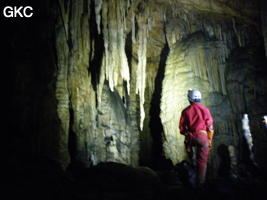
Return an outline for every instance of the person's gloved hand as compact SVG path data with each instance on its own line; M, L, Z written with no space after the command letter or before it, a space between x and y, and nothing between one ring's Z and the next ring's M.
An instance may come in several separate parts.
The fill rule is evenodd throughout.
M210 151L212 148L212 143L213 142L209 141L209 147L208 145Z
M214 130L209 130L208 132L207 130L209 144L209 150L213 149L212 148L212 141L214 134Z

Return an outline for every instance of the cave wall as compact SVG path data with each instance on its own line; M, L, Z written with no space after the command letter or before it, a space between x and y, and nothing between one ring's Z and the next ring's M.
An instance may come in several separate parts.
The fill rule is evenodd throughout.
M4 56L1 81L6 87L1 89L5 96L2 100L5 107L1 109L4 114L1 136L3 151L8 151L15 159L24 158L46 157L59 161L64 169L72 162L88 167L102 162L113 161L135 166L142 165L154 166L162 154L176 164L187 158L184 148L183 137L179 134L178 125L181 111L188 105L186 94L188 88L200 89L203 96L203 105L209 107L214 118L215 136L210 158L210 169L218 169L221 160L217 149L222 145L233 145L239 162L245 160L242 124L243 114L247 113L250 119L251 131L254 145L253 150L256 162L265 167L267 163L262 158L266 156L266 137L260 123L260 116L266 113L266 80L264 76L267 70L264 46L265 30L261 23L266 20L263 1L176 1L135 1L89 0L45 1L39 4L29 0L24 2L34 7L34 18L4 19L1 41L6 49L0 53ZM2 1L1 6L11 5Z
M59 159L59 143L61 139L59 135L61 127L57 112L57 100L55 94L56 72L56 57L55 46L53 38L54 34L54 21L49 9L49 5L47 0L40 4L32 1L19 2L15 1L1 1L1 11L6 6L15 6L19 5L24 6L31 5L35 9L33 18L4 18L1 14L1 70L0 74L1 86L1 147L1 156L2 160L1 164L16 163L22 160L30 160L37 157L48 157L54 160Z
M234 146L235 152L238 162L245 162L248 153L244 149L245 144L242 127L242 119L245 112L249 115L251 128L256 135L251 137L255 143L253 151L256 151L266 140L264 131L260 125L260 116L266 111L265 96L264 79L260 74L266 73L264 50L261 34L258 30L260 28L255 23L258 19L257 17L253 23L251 16L243 15L242 11L238 13L221 13L215 5L223 6L218 2L214 2L210 1L212 9L208 10L203 8L193 12L184 12L187 8L183 10L175 9L176 13L166 21L166 30L167 40L170 46L170 52L167 59L161 101L161 120L163 124L165 141L163 143L165 153L174 163L178 163L187 158L183 145L184 137L178 134L179 130L177 123L179 121L181 112L185 107L189 105L186 95L189 88L199 89L202 93L203 100L202 103L209 108L214 119L214 123L215 135L210 158L210 169L218 169L221 159L218 153L218 149L223 145ZM262 155L266 155L264 151L257 151L257 156ZM263 165L267 164L260 159L256 161Z

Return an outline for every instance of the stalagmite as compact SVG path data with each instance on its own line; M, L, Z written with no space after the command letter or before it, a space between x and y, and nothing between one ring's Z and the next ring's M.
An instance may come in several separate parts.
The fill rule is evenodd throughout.
M235 172L237 165L237 160L235 152L235 150L234 146L230 145L228 147L230 159L231 167L231 170L232 168Z
M250 130L248 115L246 114L244 114L244 116L242 120L242 124L243 132L245 138L248 146L250 155L249 156L253 162L254 160L254 155L252 151L253 143L253 142Z

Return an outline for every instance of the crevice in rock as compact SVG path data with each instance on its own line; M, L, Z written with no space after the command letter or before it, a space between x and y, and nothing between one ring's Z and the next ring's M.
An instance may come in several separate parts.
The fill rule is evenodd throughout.
M154 166L155 166L162 155L163 151L162 142L164 139L163 129L160 117L160 103L162 91L162 84L164 77L165 68L167 57L168 57L169 49L168 43L166 42L164 47L161 52L159 66L157 74L155 81L155 89L152 97L150 111L150 120L149 125L151 132L151 133L153 140L153 154L154 158L153 160Z

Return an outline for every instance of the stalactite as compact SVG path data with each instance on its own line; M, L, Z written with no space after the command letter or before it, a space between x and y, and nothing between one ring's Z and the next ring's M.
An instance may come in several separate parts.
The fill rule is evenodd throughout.
M235 97L230 99L231 105L235 105L232 112L239 113L245 109L243 100L244 98L243 94L245 90L242 83L245 76L241 70L227 77L226 74L226 68L230 52L237 47L243 47L253 40L250 31L254 29L249 26L245 25L244 21L239 18L240 13L231 12L229 16L225 15L222 10L212 11L217 9L218 5L215 1L208 3L211 8L207 8L199 4L200 12L191 12L184 2L175 3L172 1L170 7L166 8L161 11L161 18L164 24L166 38L171 50L166 66L162 90L162 96L160 108L161 112L160 116L164 131L163 135L163 146L165 154L168 157L175 163L179 162L184 158L183 147L176 144L183 142L175 123L179 122L179 112L183 109L178 106L181 105L186 106L187 101L183 99L185 94L180 88L188 89L188 87L195 87L205 92L208 96L212 93L218 92L223 96L229 95ZM233 141L229 141L229 135L222 136L221 139L229 144L233 144L236 147L239 143L238 139L233 135L238 131L235 125L221 122L218 132L224 134L225 130L229 130L233 137ZM210 103L209 99L203 102L213 106L217 103ZM223 108L230 107L226 103ZM208 12L202 12L203 7ZM232 121L236 120L232 115ZM229 82L229 78L234 81ZM241 99L237 103L236 99ZM169 101L171 99L175 104ZM212 111L217 113L216 109Z
M90 73L88 77L88 66L89 61L87 56L91 53L91 62L97 49L93 41L88 41L92 38L86 33L93 25L86 28L89 16L85 16L85 9L78 7L86 1L71 1L60 1L62 13L62 24L59 28L59 34L65 41L57 40L58 65L57 97L59 102L58 110L65 136L65 143L70 127L78 136L80 141L84 140L88 143L79 146L89 144L88 150L92 164L94 165L102 161L114 161L133 163L130 159L134 159L134 163L138 165L138 146L118 149L118 145L131 143L138 144L140 137L140 130L138 126L138 116L140 121L141 134L147 134L145 129L148 110L150 99L155 89L155 75L158 69L158 61L163 58L161 54L151 53L150 46L160 52L166 41L171 50L175 50L167 62L162 92L161 117L164 131L163 144L165 151L175 164L185 158L183 138L179 133L177 125L181 110L187 105L186 90L189 86L204 91L206 103L211 106L215 100L206 100L208 95L218 93L222 96L226 95L225 72L226 64L230 50L238 46L245 46L250 34L240 22L238 16L231 24L231 16L221 16L220 12L211 15L211 9L215 9L216 2L208 3L211 7L204 11L194 12L186 1L172 1L165 7L163 2L151 0L145 1L117 0L96 0L88 1L85 6L91 9L88 5L94 1L94 7L98 36L94 37L103 41L103 55L97 88L97 102L94 102L96 97L92 89ZM126 112L131 124L123 130L116 129L117 132L123 132L121 137L105 127L99 127L105 122L110 126L114 127L114 116L100 121L102 113L109 113L114 106L105 101L105 97L107 88L119 92L121 99L127 91L129 95L123 104L127 106ZM236 92L244 94L245 90L236 79L237 74L229 76L230 80L228 84L232 97ZM237 131L233 124L228 125L223 119L220 125L219 132L230 129L232 136ZM244 109L243 100L232 111L237 113ZM128 59L131 63L131 86ZM74 5L78 6L70 13L68 9ZM240 94L234 96L241 99L245 98ZM233 142L236 147L238 141L235 137ZM125 51L126 47L129 55L127 60ZM103 144L103 138L111 140ZM95 113L95 107L96 104L99 114ZM140 116L139 115L135 108L140 108ZM158 30L167 35L158 34ZM158 60L154 60L154 56L158 56ZM231 98L232 104L237 103ZM63 144L64 148L67 149L67 144ZM138 8L143 2L143 8ZM127 33L127 47L125 44ZM157 29L154 29L154 20ZM109 86L104 85L106 80ZM150 138L144 135L145 140ZM105 112L101 112L104 106ZM92 139L95 143L90 144ZM149 65L146 63L149 58ZM218 21L223 17L223 21ZM126 157L131 154L131 158Z
M147 42L149 27L148 20L146 16L146 14L139 13L136 17L139 29L138 32L138 60L137 69L136 76L137 74L136 81L136 94L139 94L140 98L140 127L142 131L143 125L143 123L145 116L144 106L145 98L146 78L146 62L147 62L146 58L147 46Z
M57 78L56 87L56 97L58 101L58 109L57 107L58 116L61 121L62 126L62 130L60 133L60 163L62 164L63 168L67 167L70 161L70 155L68 149L68 141L70 125L69 121L70 121L69 105L70 103L68 85L67 76L68 78L68 71L67 66L69 65L68 61L69 55L67 40L68 42L68 25L69 21L68 17L69 13L69 4L65 7L63 1L59 1L60 8L60 16L58 16L59 22L55 28L57 29L56 45L58 64ZM67 10L64 9L67 8Z
M125 9L125 5L124 5L122 0L120 2L120 10L117 11L117 17L119 22L120 19L120 22L118 28L118 45L120 61L120 74L123 80L125 80L127 84L127 89L128 95L130 92L130 82L129 84L130 79L130 75L128 62L127 57L125 51L125 36L126 24L126 20L127 20L125 16L126 11Z
M195 42L193 37L188 44L185 44L185 49L189 65L194 73L205 80L209 80L211 84L216 91L220 91L224 94L226 94L226 90L224 82L225 80L225 67L224 62L228 57L229 51L225 45L220 41L213 42L212 40L208 41L199 38ZM187 46L193 44L195 46Z
M91 80L91 74L88 73L90 53L91 51L89 25L89 18L88 1L77 2L67 1L60 1L58 5L61 5L61 16L58 20L56 31L57 34L56 41L58 73L56 91L56 96L58 100L58 114L61 121L62 131L60 138L62 144L60 149L63 158L61 162L62 165L67 165L70 161L69 154L71 154L71 161L76 162L83 162L86 166L90 166L92 161L96 160L94 152L90 151L95 136L96 128L96 120L95 95ZM78 140L69 140L69 137L74 137ZM75 146L75 150L74 147L70 150L68 146ZM86 5L87 9L83 9Z
M129 94L130 88L129 82L130 78L129 69L128 63L125 51L125 31L126 27L125 24L126 19L125 14L127 8L124 1L104 1L102 4L102 16L103 26L104 46L105 50L102 65L103 70L105 74L106 79L109 81L109 85L112 91L118 84L122 85L123 79L127 84L127 90ZM121 96L123 91L120 91Z
M132 11L132 15L131 19L132 25L132 41L134 45L136 42L135 33L136 35L135 30L135 14L133 8Z
M171 45L175 40L175 38L172 34L176 32L175 29L179 28L179 34L175 37L180 39L181 39L197 31L202 31L206 33L211 37L214 37L220 40L223 40L226 45L230 50L238 46L242 47L245 46L247 41L249 41L248 36L248 31L252 30L241 24L240 20L234 18L236 17L229 18L232 23L232 27L229 27L230 24L222 21L219 22L216 20L223 16L219 13L211 13L207 14L190 12L185 9L178 6L173 5L170 9L173 15L173 19L169 18L167 22L166 35L169 42ZM165 12L169 12L166 9ZM180 29L184 27L183 30Z
M242 47L242 43L241 39L240 34L237 29L236 27L236 23L234 18L232 18L233 27L234 33L235 31L235 35L237 38L239 46Z
M106 1L104 1L104 3L102 5L102 19L103 29L102 29L104 41L104 52L102 62L102 67L101 65L102 71L100 74L100 78L99 83L97 87L98 88L97 97L98 103L101 104L102 91L106 75L105 66L107 66L109 62L109 53L108 28L108 15L107 17L108 9L108 5Z
M226 64L230 51L229 45L235 36L228 32L226 26L223 24L216 24L216 22L203 15L181 12L179 20L176 19L167 21L166 26L166 36L173 52L170 53L166 66L163 87L161 103L161 112L160 116L163 126L164 131L163 144L165 155L170 158L175 163L185 159L186 156L184 151L183 142L183 137L180 136L177 124L179 120L180 112L186 107L185 92L188 87L195 87L207 93L210 93L216 91L223 95L227 95L226 85L225 81L226 77L225 73ZM221 123L219 132L229 129L229 125L225 123ZM175 38L174 34L177 27L179 27L179 39L174 42ZM193 21L193 19L200 19L200 21ZM169 101L171 99L175 104ZM235 141L232 142L236 145Z
M97 26L98 35L99 34L101 33L100 25L101 27L101 12L100 14L102 4L102 0L94 0L95 6L95 14Z
M66 39L67 42L69 38L69 18L68 20L69 15L70 1L59 1L60 16L61 19L63 24L62 24L64 28ZM65 5L66 4L68 5Z

